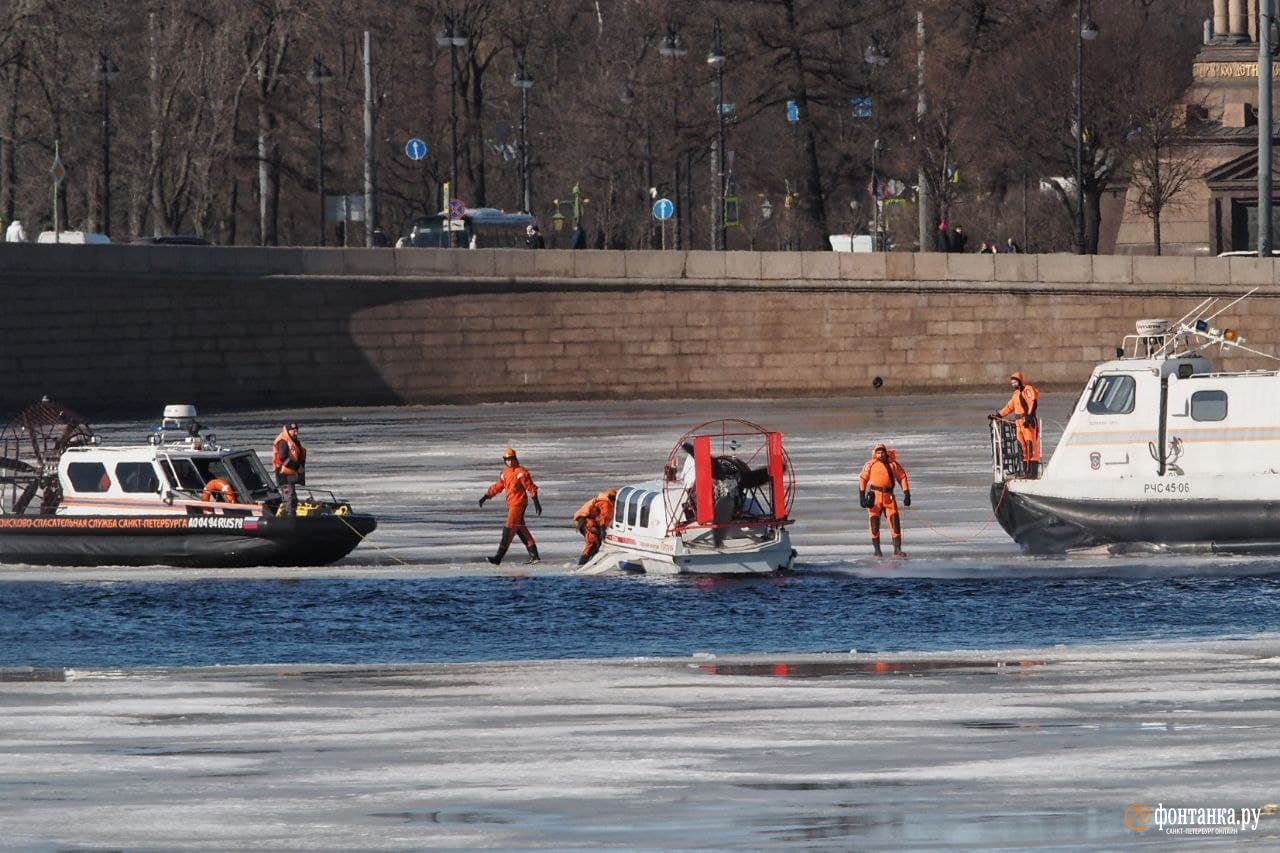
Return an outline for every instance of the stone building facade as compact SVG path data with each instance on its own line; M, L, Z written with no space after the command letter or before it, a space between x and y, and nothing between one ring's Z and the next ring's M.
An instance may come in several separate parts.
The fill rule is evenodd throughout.
M1209 255L1256 248L1257 222L1258 74L1257 3L1275 0L1212 0L1212 17L1206 23L1206 38L1193 63L1193 82L1184 102L1193 148L1173 155L1194 157L1199 178L1186 188L1174 207L1161 215L1163 255ZM1152 222L1134 209L1136 187L1120 183L1104 198L1099 250L1108 254L1154 254ZM1280 57L1272 66L1272 80L1280 76ZM1280 116L1280 104L1273 95L1273 115Z

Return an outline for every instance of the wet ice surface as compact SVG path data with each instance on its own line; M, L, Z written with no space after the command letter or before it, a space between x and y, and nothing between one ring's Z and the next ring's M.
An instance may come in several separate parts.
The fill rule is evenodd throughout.
M301 419L309 451L308 482L333 489L379 519L379 528L359 549L335 567L286 570L53 569L0 567L0 579L263 577L492 575L495 571L483 558L495 549L504 513L500 497L478 510L476 500L499 473L501 448L513 445L539 485L545 516L527 515L545 561L538 566L523 567L524 550L516 543L499 571L555 575L572 570L582 544L569 519L582 502L603 488L657 479L669 452L685 429L721 417L742 418L782 432L797 475L793 533L798 570L904 577L1087 577L1096 575L1255 574L1280 570L1275 558L1084 554L1061 558L1024 557L994 520L988 497L991 463L985 414L1005 401L998 387L991 394L875 397L822 400L603 402L346 409L231 414L200 412L222 444L255 447L266 460L282 417ZM911 478L914 506L902 509L907 562L876 560L870 556L865 512L856 503L856 473L880 439L895 447ZM1054 394L1042 402L1046 459L1064 424L1075 395ZM153 421L93 424L107 444L141 439Z
M1256 808L1275 801L1277 670L1280 652L1272 579L1280 564L1260 558L1076 555L1048 560L1023 557L991 518L986 413L1006 396L997 388L984 395L812 401L502 405L201 415L225 443L268 448L282 417L299 417L312 455L309 480L330 486L381 521L370 541L337 567L304 570L0 569L0 589L14 621L32 586L126 602L141 589L177 601L202 599L201 619L221 613L235 631L285 643L294 629L271 622L269 594L249 619L209 589L253 590L240 582L377 591L377 617L408 623L421 615L388 602L400 588L422 598L464 582L483 593L531 581L544 598L570 600L561 612L614 636L616 659L455 664L423 651L416 664L384 665L386 649L373 642L359 666L282 665L174 670L72 669L66 682L35 681L76 663L77 628L50 661L26 655L0 658L0 756L0 847L405 849L410 848L599 849L1116 847L1176 840L1123 826L1128 805ZM636 660L625 650L633 627L574 603L585 595L685 595L699 582L569 576L580 543L568 516L599 488L655 478L678 435L700 421L739 416L783 431L796 471L796 586L758 581L709 588L731 599L727 617L746 618L734 594L767 595L764 614L803 594L814 597L805 617L819 627L846 612L821 600L866 593L862 580L892 591L857 618L891 625L904 600L936 596L936 618L963 608L961 598L1016 586L1027 609L1025 636L1037 636L1036 595L1048 610L1065 585L1105 575L1108 612L1148 614L1133 597L1156 587L1192 621L1212 615L1215 640L1196 644L1117 642L1083 611L1069 646L997 640L979 618L930 652L864 653L796 654L792 622L747 623L769 652L744 657L731 645L676 660ZM907 561L873 560L854 495L856 472L878 439L895 446L911 477L914 506L904 511ZM546 515L529 519L546 561L536 567L487 565L503 518L500 503L475 508L505 445L514 445L540 485ZM558 638L538 634L535 612L522 636L522 658L546 656ZM1061 431L1070 395L1048 395L1046 451ZM137 424L95 424L107 442L143 433ZM1230 838L1275 844L1278 818L1270 816L1256 832ZM134 613L140 625L177 642L197 642ZM330 627L337 634L355 629L358 609ZM79 608L101 629L105 606ZM999 623L1001 596L990 596L991 623ZM308 604L310 618L323 621L334 613ZM684 623L698 619L697 608L675 612ZM48 673L21 670L22 663L48 664Z
M1273 774L1280 751L1275 715L1280 636L1226 644L1091 647L932 655L756 657L365 667L246 667L140 672L70 672L66 682L0 682L0 822L4 847L383 849L466 848L531 849L1105 849L1184 840L1124 826L1128 805L1269 809L1258 827L1230 839L1274 845L1280 829Z

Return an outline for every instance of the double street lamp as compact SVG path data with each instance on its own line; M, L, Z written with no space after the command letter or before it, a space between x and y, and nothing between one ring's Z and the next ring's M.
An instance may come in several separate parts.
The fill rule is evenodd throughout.
M529 92L534 84L534 78L527 71L525 64L525 55L523 47L517 50L517 71L513 74L511 82L514 87L520 90L520 176L522 195L522 211L532 212L531 189L531 180L529 168L528 125L528 104Z
M682 207L679 156L679 142L680 128L678 106L679 102L678 95L673 84L672 96L673 114L673 144L674 212L675 225L674 248L678 250L681 248L681 231ZM678 25L668 24L667 33L659 44L659 54L666 59L677 60L687 55L687 47L679 34Z
M1078 0L1076 19L1077 41L1077 59L1075 97L1075 132L1076 200L1074 243L1073 248L1075 254L1084 254L1086 250L1084 208L1085 195L1084 190L1083 148L1084 126L1083 92L1084 74L1084 41L1091 41L1097 37L1099 31L1091 16L1085 16L1085 0Z
M715 217L715 242L714 249L725 250L727 245L727 228L725 212L726 200L726 155L723 74L726 57L724 51L720 21L717 17L714 22L712 47L707 56L707 63L715 70L716 80L716 102L718 129L717 150L718 205Z
M100 208L99 219L101 232L109 236L111 232L111 175L110 152L110 103L109 96L110 84L120 72L120 68L111 58L104 48L99 54L93 75L100 85L102 121L102 174L103 186L100 198Z
M457 80L456 48L467 46L468 40L466 34L449 19L446 23L436 41L439 46L449 48L450 62L450 131L451 135L450 158L450 182L449 187L450 199L457 196ZM444 201L447 207L449 198Z
M324 63L321 56L317 55L313 60L313 65L306 75L307 81L316 87L317 100L317 177L319 246L326 246L325 217L324 146L323 113L323 87L334 77L331 71Z

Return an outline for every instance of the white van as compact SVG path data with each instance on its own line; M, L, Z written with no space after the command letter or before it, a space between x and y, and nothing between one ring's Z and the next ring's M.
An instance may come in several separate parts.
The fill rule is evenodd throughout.
M58 232L47 230L40 233L36 242L42 244L52 244L87 245L108 244L112 242L109 236L101 233L69 230Z

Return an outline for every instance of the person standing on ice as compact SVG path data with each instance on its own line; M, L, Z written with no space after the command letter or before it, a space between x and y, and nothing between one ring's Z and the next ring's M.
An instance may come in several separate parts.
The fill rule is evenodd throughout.
M989 420L1002 419L1014 413L1016 428L1016 436L1029 479L1038 479L1041 458L1038 417L1038 391L1025 381L1024 375L1020 372L1014 372L1010 377L1012 394L1007 404L998 412L992 413L988 416Z
M529 499L533 502L537 515L542 515L542 508L537 495L538 491L529 471L520 465L515 450L509 446L503 450L504 468L499 477L479 500L481 509L487 500L505 491L508 513L503 529L501 541L496 554L486 558L492 565L500 564L514 536L518 536L527 549L529 554L526 564L541 562L536 543L524 520L524 515Z
M584 549L578 561L578 565L584 565L597 553L604 539L606 531L613 519L617 490L610 488L587 501L573 516L573 520L579 533L585 537Z
M895 482L902 486L905 506L910 507L912 501L909 483L906 471L897 461L896 454L883 443L879 443L874 446L871 457L863 466L859 476L859 504L868 510L870 534L875 556L883 556L880 543L880 520L882 515L887 517L891 530L894 556L903 557L901 525L894 490Z

